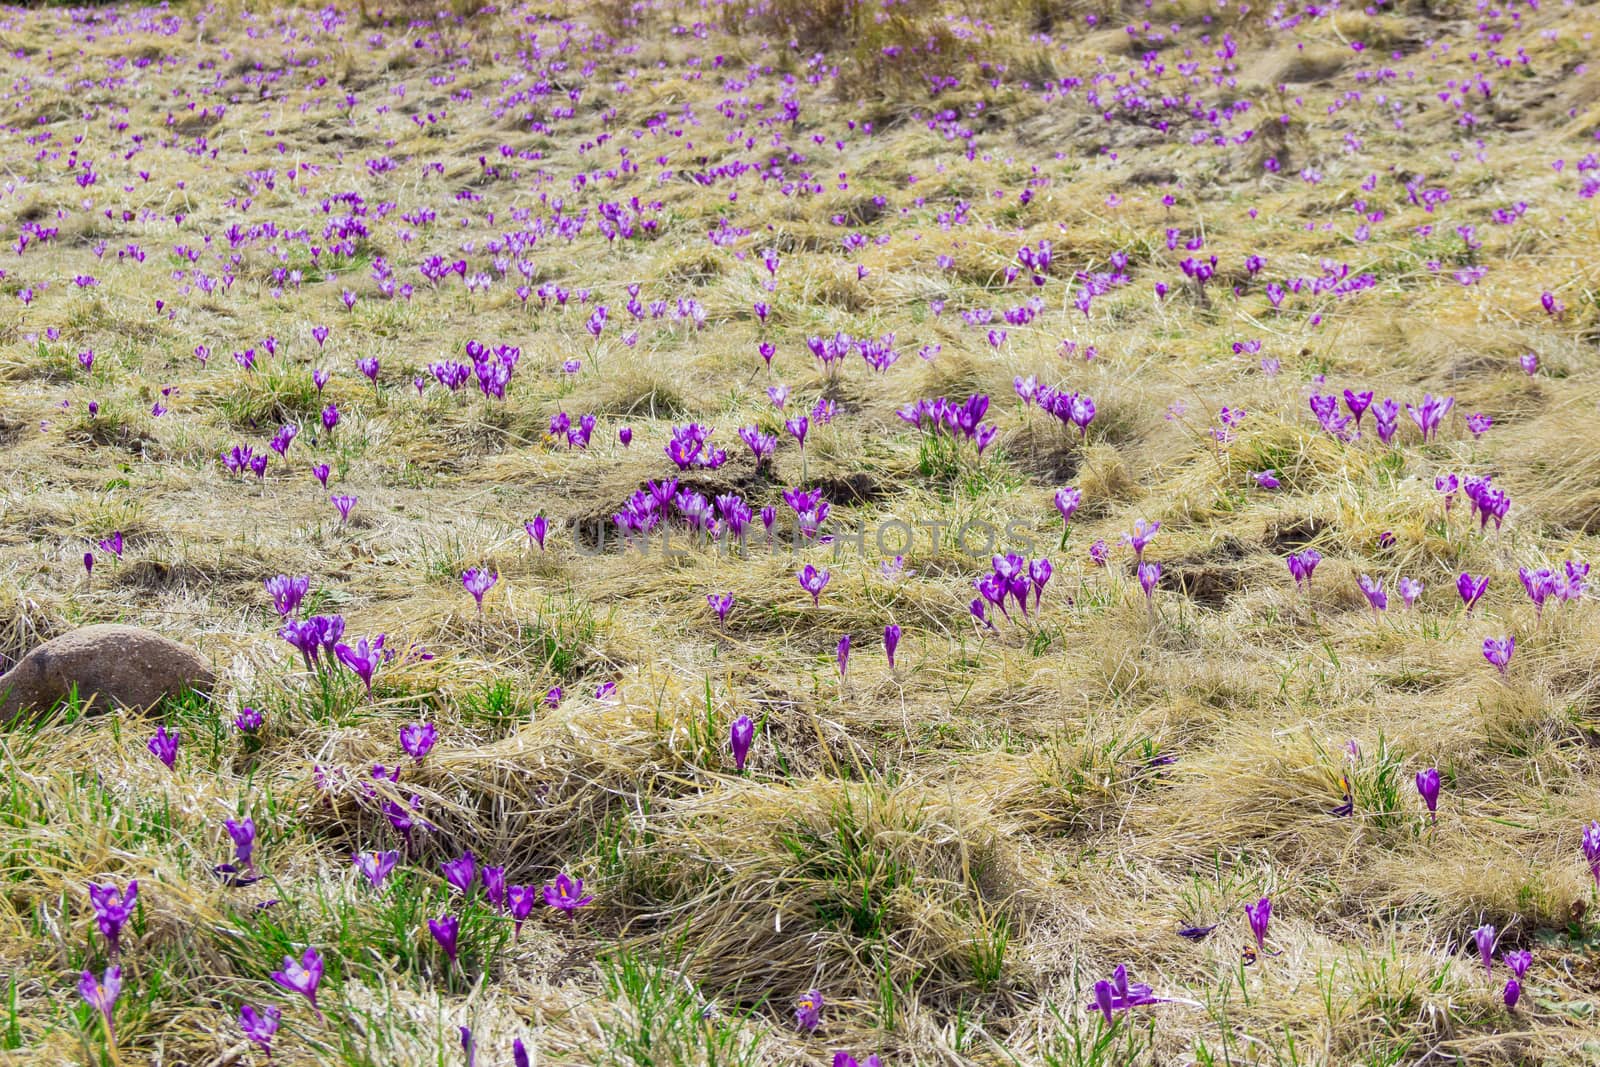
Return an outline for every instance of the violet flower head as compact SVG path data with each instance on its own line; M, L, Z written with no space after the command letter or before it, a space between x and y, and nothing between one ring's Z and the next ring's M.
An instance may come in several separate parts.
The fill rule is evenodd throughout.
M841 637L837 645L836 658L838 669L842 684L846 678L851 645L850 635L846 634Z
M1409 577L1400 577L1397 582L1397 588L1407 608L1411 608L1424 589L1422 582Z
M1142 518L1135 521L1131 532L1123 536L1122 543L1129 545L1133 548L1138 558L1142 560L1142 554L1145 547L1159 532L1161 525L1160 521L1148 522Z
M234 720L234 727L242 733L252 734L264 725L264 716L260 710L250 707L243 707Z
M1297 587L1307 586L1311 583L1314 571L1322 559L1321 553L1314 549L1308 548L1298 553L1287 556L1286 563Z
M1584 855L1598 889L1600 889L1600 821L1592 821L1583 829L1581 842Z
M1094 1001L1089 1007L1102 1013L1108 1024L1114 1022L1114 1013L1145 1005L1163 1003L1164 999L1154 996L1153 989L1145 983L1129 983L1125 965L1118 964L1110 981L1102 980L1096 982L1094 989Z
M1147 599L1151 598L1160 578L1162 569L1161 564L1154 562L1140 562L1138 566L1137 573L1139 582Z
M1458 576L1457 589L1468 615L1483 596L1489 583L1489 576L1475 577L1465 571Z
M259 1011L251 1005L245 1004L240 1008L240 1026L245 1038L260 1047L267 1058L271 1058L271 1045L281 1021L281 1010L275 1006L269 1006Z
M450 887L464 894L470 894L477 877L477 867L473 853L469 850L454 860L442 861L441 868Z
M1068 486L1057 490L1054 496L1054 503L1065 524L1070 522L1074 513L1080 506L1082 497L1081 490L1075 487Z
M1519 980L1525 976L1532 963L1532 954L1527 949L1502 953L1502 961L1513 971L1515 978Z
M1474 929L1471 933L1482 961L1485 967L1486 973L1492 974L1493 966L1493 952L1496 941L1496 927L1486 924Z
M892 671L895 666L895 654L901 637L902 631L899 625L891 623L885 627L884 636L884 643L888 665Z
M479 612L483 611L483 597L497 582L499 577L498 572L492 572L485 568L469 568L463 574L461 579L464 587L473 597Z
M311 469L314 477L318 480L322 488L326 489L331 470L330 466L326 463L319 463L313 465ZM347 510L343 516L347 518Z
M279 575L265 580L264 585L273 602L274 607L283 618L289 618L298 609L309 589L309 576L291 577L287 575Z
M1440 793L1441 782L1439 773L1436 768L1429 768L1416 774L1416 786L1429 811L1431 820L1436 821L1437 806Z
M1275 469L1269 468L1258 472L1252 472L1252 476L1259 487L1268 490L1280 488L1281 482L1276 476Z
M1466 416L1466 424L1474 439L1478 439L1493 426L1493 419L1489 415L1481 413L1476 413Z
M1265 952L1264 943L1270 921L1272 908L1270 898L1262 897L1254 905L1246 905L1245 909L1250 928L1256 942L1258 950Z
M570 918L576 910L587 905L593 901L593 895L583 895L583 879L570 877L564 873L558 873L554 881L543 886L543 896L545 904L562 912Z
M744 771L754 736L754 722L746 715L740 715L730 726L730 747L735 763L736 771L740 773Z
M522 924L531 914L540 896L535 886L510 886L507 891L507 905L513 920L514 939L519 935Z
M504 912L507 900L507 888L505 878L505 866L484 866L481 870L485 898L497 912Z
M539 549L543 550L545 546L545 540L548 530L548 520L542 515L538 515L532 520L525 523L525 530L531 541L537 544Z
M180 735L178 731L167 732L166 726L158 726L156 733L147 743L148 750L170 769L174 769L178 748Z
M1366 575L1361 575L1358 579L1358 585L1368 601L1376 618L1378 613L1387 609L1388 598L1381 581Z
M318 988L324 973L324 964L320 953L314 948L307 948L299 962L285 955L281 969L270 974L274 982L284 989L304 996L315 1013L322 1019L322 1014L316 1003Z
M89 884L88 891L98 927L107 944L109 956L115 957L119 954L121 930L132 915L138 892L138 881L133 879L123 891L112 883L101 885Z
M438 740L437 726L431 722L421 722L404 725L399 733L401 748L419 764Z
M458 941L460 926L459 919L450 915L445 915L437 919L428 919L427 925L432 935L444 951L452 964L457 961L458 951Z
M717 616L719 623L725 625L727 615L734 605L734 597L731 592L722 594L706 594L707 602Z
M248 817L237 821L230 819L225 820L225 828L234 844L237 863L240 868L247 870L253 868L253 852L257 837L257 830L252 818Z
M1516 1005L1520 998L1521 990L1521 984L1518 978L1514 977L1507 981L1503 994L1503 1000L1508 1010L1514 1010Z
M1515 649L1515 636L1510 635L1499 638L1485 638L1483 644L1483 654L1485 659L1498 670L1501 675L1505 675Z
M794 1012L797 1029L810 1033L818 1029L821 1023L821 1016L825 1003L823 995L816 989L811 989L796 1001Z
M393 850L357 854L352 856L352 862L374 889L380 887L393 871L400 857L400 852Z
M1103 567L1107 565L1109 558L1109 547L1103 538L1097 540L1089 547L1088 554L1091 561L1094 565Z
M122 975L120 966L113 964L106 969L102 978L98 979L87 969L81 973L78 989L83 1000L102 1016L108 1033L114 1035L114 1008L121 991Z
M831 578L831 574L826 570L819 570L809 563L797 574L798 581L803 590L813 595L814 606L818 606L821 593Z
M330 501L339 512L341 525L347 522L351 512L357 501L356 496L345 494L337 494L330 497Z
M362 681L368 693L372 690L374 672L383 658L383 649L384 635L380 635L371 642L364 636L353 646L342 643L335 645L335 654L338 660Z

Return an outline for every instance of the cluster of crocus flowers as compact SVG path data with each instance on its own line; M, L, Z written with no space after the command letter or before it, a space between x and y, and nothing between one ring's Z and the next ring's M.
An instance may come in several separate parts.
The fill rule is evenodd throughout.
M977 622L993 630L993 624L987 615L986 605L994 606L1009 621L1008 600L1013 601L1024 618L1028 615L1028 599L1031 592L1036 611L1041 602L1044 589L1053 574L1053 567L1048 559L1042 557L1031 561L1014 553L993 556L991 560L991 573L980 579L974 580L973 585L980 595L971 602L970 613Z

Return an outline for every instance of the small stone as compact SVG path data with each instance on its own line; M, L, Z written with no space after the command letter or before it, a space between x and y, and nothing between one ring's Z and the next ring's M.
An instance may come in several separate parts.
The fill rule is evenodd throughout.
M24 711L44 712L53 708L75 689L80 701L97 712L116 706L144 711L187 689L203 693L210 692L216 678L207 661L194 650L148 629L128 625L104 624L85 627L53 639L31 650L13 669L0 677L0 724L5 724Z

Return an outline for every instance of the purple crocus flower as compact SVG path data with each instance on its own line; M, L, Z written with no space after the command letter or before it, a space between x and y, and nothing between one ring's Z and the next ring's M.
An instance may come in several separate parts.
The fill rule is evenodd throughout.
M340 421L340 414L335 403L330 403L323 410L321 414L321 421L326 431L331 434Z
M473 853L469 850L454 860L442 861L441 866L447 882L452 888L464 894L469 894L477 878L477 868Z
M821 1014L825 1004L823 995L816 989L811 989L796 1001L794 1013L797 1028L808 1033L813 1032L821 1025Z
M890 624L885 627L884 636L884 643L888 665L892 671L895 666L895 656L897 647L901 637L901 627L896 624Z
M1280 488L1281 482L1276 476L1275 469L1270 468L1259 472L1252 472L1252 476L1260 488L1271 490Z
M180 736L178 731L167 732L166 726L158 726L156 733L147 743L148 750L170 769L174 768Z
M532 520L525 523L525 529L531 541L537 544L540 550L544 550L549 521L542 515L538 515Z
M1088 554L1091 562L1097 566L1105 567L1109 559L1109 547L1103 538L1097 540L1089 546Z
M1368 601L1376 618L1379 612L1386 610L1388 601L1387 593L1384 591L1381 580L1362 574L1358 579L1358 585Z
M1292 554L1286 558L1287 566L1297 586L1309 586L1315 569L1322 559L1321 553L1314 549L1308 548L1299 553Z
M1486 924L1474 929L1471 933L1487 973L1492 974L1493 964L1493 952L1496 941L1496 928L1492 925Z
M115 1041L114 1020L114 1009L121 990L121 969L119 965L111 965L105 971L102 978L98 979L87 969L81 973L78 989L85 1002L101 1015L108 1034L108 1043L114 1045Z
M469 568L463 574L461 579L464 587L474 598L478 611L483 612L483 596L497 583L499 576L497 572L492 572L485 568Z
M282 988L304 996L320 1020L323 1016L316 1002L318 987L324 973L324 964L320 953L314 948L307 948L300 961L296 961L290 956L285 956L280 970L271 973L272 979Z
M1062 518L1064 524L1070 523L1073 515L1081 504L1082 495L1080 489L1069 486L1057 490L1054 496L1054 503Z
M455 916L445 915L437 919L430 919L426 922L430 932L445 952L452 965L457 962L460 922Z
M1149 985L1141 983L1129 983L1125 965L1118 965L1110 981L1102 980L1095 982L1094 1001L1089 1008L1101 1011L1108 1025L1113 1022L1115 1012L1126 1011L1134 1007L1165 1002L1163 998L1156 997Z
M347 644L340 643L335 646L335 653L339 661L362 681L367 691L371 691L374 673L382 658L384 635L379 635L372 643L364 636L353 647Z
M1518 979L1524 977L1532 962L1532 954L1527 949L1502 953L1502 960Z
M1592 821L1583 829L1581 841L1582 850L1596 884L1597 889L1600 889L1600 821Z
M357 501L356 496L345 494L337 494L330 497L330 501L335 506L339 513L341 521L341 525L348 521L351 512Z
M1435 768L1430 768L1420 772L1416 776L1416 786L1429 811L1431 821L1436 821L1436 814L1441 785L1439 771Z
M1134 549L1137 558L1142 559L1142 554L1145 547L1159 532L1161 525L1160 521L1148 522L1142 518L1135 521L1131 532L1123 536L1122 542L1129 545Z
M326 489L331 470L330 466L325 463L319 463L313 465L311 469L314 477L318 480L322 488ZM347 509L343 517L347 517Z
M401 748L419 764L437 741L438 733L436 725L430 722L421 722L404 725L399 733Z
M583 895L583 880L579 878L570 878L564 873L558 873L554 881L543 887L543 898L546 905L561 911L570 918L576 910L593 902L593 895Z
M740 715L730 726L730 745L737 772L742 773L745 768L754 735L754 722L746 715Z
M115 957L119 954L121 930L131 916L138 893L138 881L134 880L129 882L126 890L119 890L115 884L109 883L102 885L89 884L88 891L98 926L107 943L108 956Z
M1485 638L1483 644L1483 654L1485 659L1499 671L1504 676L1515 649L1515 636L1508 635L1500 638Z
M253 850L256 842L257 832L253 820L248 816L238 821L231 819L225 820L225 827L234 844L237 864L240 869L249 870L253 868Z
M1484 594L1489 583L1489 576L1475 577L1465 571L1458 576L1457 586L1458 592L1465 607L1466 613L1470 615L1473 609Z
M243 733L251 734L260 729L264 724L264 716L259 710L251 707L243 707L234 720L234 725L236 729Z
M124 545L124 538L120 530L112 533L109 537L98 542L98 547L103 551L109 553L120 561L123 555Z
M734 597L731 592L722 594L707 594L706 599L708 604L716 614L720 624L725 625L726 618L734 603Z
M1503 994L1503 1000L1508 1010L1514 1010L1516 1005L1520 998L1521 990L1521 984L1517 978L1513 977L1507 981Z
M281 575L265 580L264 585L272 600L275 608L281 616L287 619L298 609L309 589L309 576L292 577Z
M836 659L842 685L846 678L851 645L850 635L846 634L841 637L837 646Z
M883 1067L880 1057L876 1054L869 1055L865 1060L859 1061L850 1053L841 1050L835 1052L832 1067Z
M808 563L797 575L800 586L813 596L814 606L819 605L820 594L831 578L831 574L826 570L819 571L813 565Z
M92 552L85 552L83 559L83 564L87 575L92 578L92 572L95 559Z
M274 1006L269 1006L259 1011L251 1005L245 1004L240 1008L240 1027L246 1038L261 1048L265 1056L270 1060L271 1056L271 1044L280 1025L282 1010Z
M1397 582L1397 588L1407 608L1413 607L1414 603L1423 591L1423 583L1410 577L1401 577Z
M394 869L400 857L400 852L393 850L356 854L352 856L352 860L357 869L366 877L373 888L379 888Z
M1255 904L1244 906L1251 931L1255 939L1258 950L1264 952L1264 943L1270 921L1272 907L1270 898L1262 897Z
M508 907L513 920L514 940L519 936L522 924L528 918L540 897L536 887L527 885L509 887L507 891Z
M490 905L498 912L505 910L507 899L507 888L505 878L505 866L484 866L481 870L485 896Z
M1137 571L1139 582L1148 600L1153 594L1161 575L1161 564L1153 562L1140 562Z

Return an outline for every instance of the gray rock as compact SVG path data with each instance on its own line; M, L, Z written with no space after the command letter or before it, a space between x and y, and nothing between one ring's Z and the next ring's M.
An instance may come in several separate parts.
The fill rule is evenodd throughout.
M99 712L114 705L143 711L186 689L209 693L216 679L208 663L196 651L145 628L106 624L84 627L53 639L33 649L10 671L0 677L0 725L8 722L24 711L47 712L76 688L79 699Z

